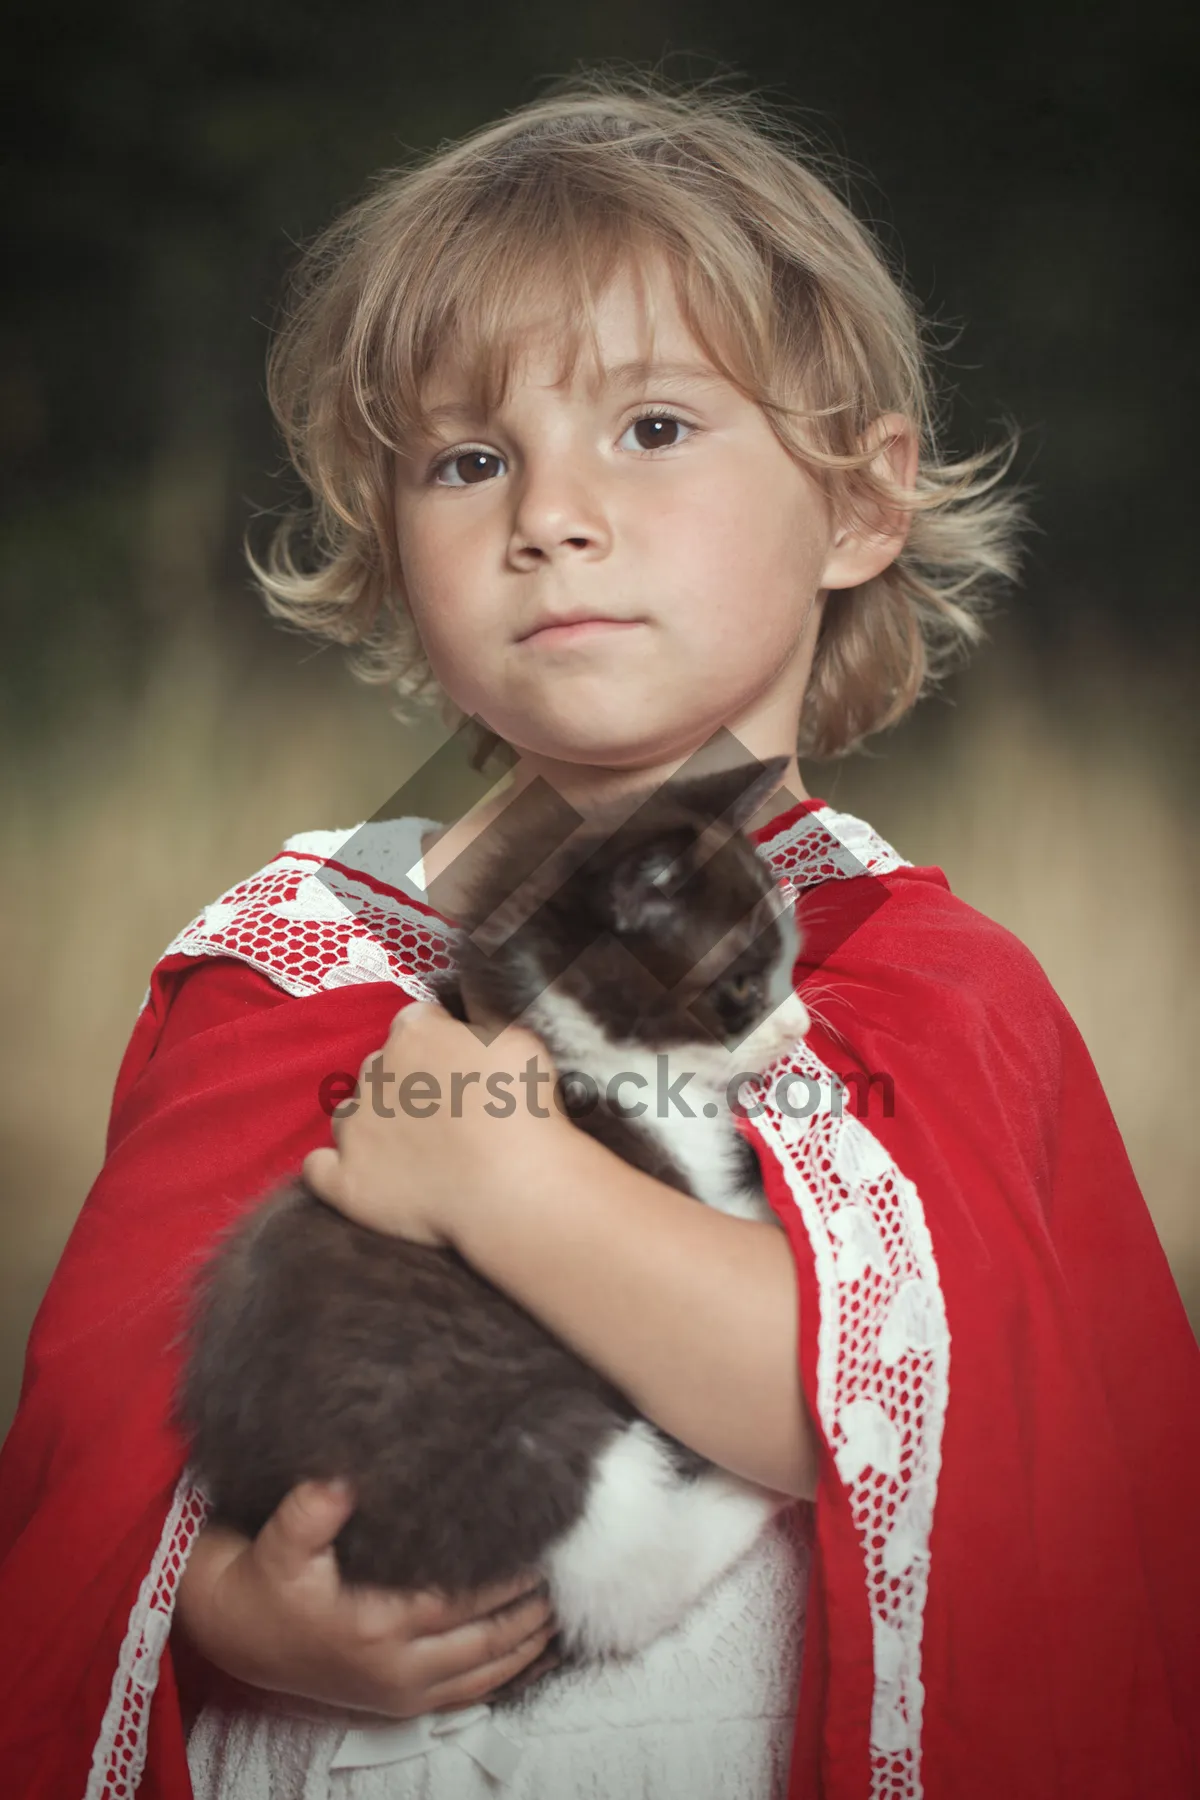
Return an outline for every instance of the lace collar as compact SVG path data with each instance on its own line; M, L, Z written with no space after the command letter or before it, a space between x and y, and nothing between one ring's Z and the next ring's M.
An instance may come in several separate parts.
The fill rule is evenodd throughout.
M231 887L178 933L162 956L233 958L251 966L296 998L340 986L372 981L390 981L417 999L431 998L430 980L452 965L454 927L431 907L426 896L421 848L422 837L441 822L410 815L399 819L293 836L262 870ZM865 822L814 800L791 806L752 835L759 853L775 868L787 899L824 881L886 874L909 864Z

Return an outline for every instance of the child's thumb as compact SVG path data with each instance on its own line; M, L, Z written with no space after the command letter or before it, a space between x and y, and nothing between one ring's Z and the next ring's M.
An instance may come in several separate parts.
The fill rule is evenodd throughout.
M302 1178L319 1198L336 1206L341 1188L341 1164L338 1151L330 1147L322 1147L307 1153L302 1165Z
M299 1574L305 1564L329 1549L341 1528L354 1509L355 1497L349 1483L342 1481L300 1483L288 1493L259 1533L258 1547L264 1559L274 1564L283 1576Z

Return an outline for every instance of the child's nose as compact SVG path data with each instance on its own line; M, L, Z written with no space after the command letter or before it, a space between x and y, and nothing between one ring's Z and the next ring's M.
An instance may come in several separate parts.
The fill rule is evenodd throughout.
M533 561L566 559L608 550L611 543L611 526L598 484L570 466L528 468L517 486L517 497L512 524L510 551L514 556Z

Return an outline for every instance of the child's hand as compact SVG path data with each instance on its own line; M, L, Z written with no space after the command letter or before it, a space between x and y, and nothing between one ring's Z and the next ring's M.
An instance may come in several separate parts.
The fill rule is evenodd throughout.
M180 1584L176 1616L197 1648L222 1671L253 1686L399 1719L474 1704L525 1672L542 1656L555 1628L548 1602L532 1574L453 1601L433 1591L408 1593L343 1586L331 1544L354 1506L350 1494L338 1484L308 1482L292 1490L253 1542L224 1527L206 1526L194 1548Z
M500 1173L516 1171L525 1160L550 1154L559 1133L576 1131L551 1097L557 1071L543 1042L529 1030L510 1025L485 1046L471 1029L435 1003L413 1003L396 1015L385 1046L362 1065L357 1107L332 1121L336 1148L317 1149L304 1160L303 1177L320 1197L355 1221L384 1233L434 1245L455 1242L458 1211L478 1197L482 1186L494 1190Z

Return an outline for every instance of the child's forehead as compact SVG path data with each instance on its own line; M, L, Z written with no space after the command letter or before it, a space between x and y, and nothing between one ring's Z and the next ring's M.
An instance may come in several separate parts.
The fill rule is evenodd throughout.
M652 343L637 355L613 359L589 343L537 333L511 344L482 347L473 357L457 349L443 357L422 386L422 407L428 421L435 424L465 412L492 409L523 387L564 390L577 388L593 400L636 392L651 386L666 391L687 385L723 383L728 377L698 346L685 358L665 354Z
M655 385L665 388L696 381L718 382L730 379L730 358L689 321L672 277L664 267L629 262L612 270L598 291L592 288L583 306L578 292L564 291L562 282L531 280L529 295L502 310L455 320L420 381L419 399L423 425L433 427L466 413L492 413L520 386L567 388L578 385L592 397Z

